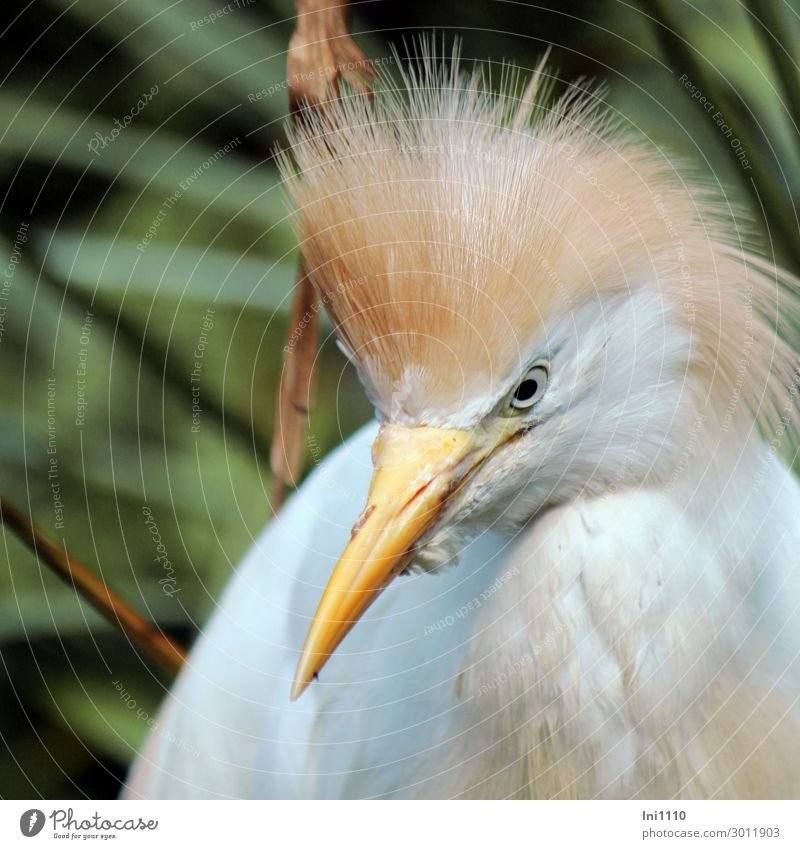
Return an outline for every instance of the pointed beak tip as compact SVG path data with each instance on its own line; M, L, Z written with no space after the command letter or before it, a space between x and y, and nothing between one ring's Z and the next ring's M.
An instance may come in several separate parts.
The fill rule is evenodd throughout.
M294 678L290 696L293 702L300 697L356 622L370 605L407 563L415 544L442 512L448 496L461 479L457 474L458 465L472 450L472 434L466 431L441 430L423 427L416 429L386 426L376 440L375 473L370 487L369 502L335 568L312 621Z
M295 679L292 684L290 695L290 701L294 702L298 700L301 695L305 692L310 682L306 682L298 679Z
M318 669L313 666L313 660L311 656L304 651L301 655L297 665L291 687L290 698L292 702L297 701L316 678Z

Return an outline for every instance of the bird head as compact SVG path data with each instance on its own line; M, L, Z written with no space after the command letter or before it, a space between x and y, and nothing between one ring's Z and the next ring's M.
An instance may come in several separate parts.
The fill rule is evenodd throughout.
M297 234L309 273L383 425L372 449L375 471L363 512L322 597L298 666L292 697L301 693L365 610L398 573L412 566L430 570L456 558L460 547L483 527L516 530L550 505L668 479L698 427L730 414L730 427L767 426L794 359L775 327L776 272L737 248L733 216L708 188L686 182L670 160L608 118L596 92L575 85L548 105L546 75L541 65L521 92L512 78L500 93L490 91L482 75L424 57L396 82L384 79L373 99L348 92L289 133L296 167L283 157L284 178L297 209Z

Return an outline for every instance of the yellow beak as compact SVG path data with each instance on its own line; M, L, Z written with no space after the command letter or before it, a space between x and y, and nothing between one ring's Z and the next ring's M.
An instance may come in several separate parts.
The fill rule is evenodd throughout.
M300 696L356 622L394 577L406 567L414 556L415 545L441 514L448 498L485 454L477 446L471 432L427 427L404 427L389 425L382 428L373 446L374 475L371 483L366 507L353 529L351 538L335 568L320 602L305 642L295 675L291 695L293 700Z

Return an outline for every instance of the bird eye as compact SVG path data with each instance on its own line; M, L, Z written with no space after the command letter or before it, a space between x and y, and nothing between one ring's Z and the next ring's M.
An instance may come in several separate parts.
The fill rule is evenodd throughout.
M522 410L532 407L541 397L547 385L548 373L547 369L541 365L536 365L529 370L517 387L510 399L510 405L513 409Z

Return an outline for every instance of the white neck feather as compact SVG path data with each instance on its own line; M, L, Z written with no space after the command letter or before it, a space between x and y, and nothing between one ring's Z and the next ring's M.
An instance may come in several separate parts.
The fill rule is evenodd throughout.
M800 670L792 661L800 647L800 622L792 604L780 600L798 598L795 564L800 538L795 521L800 505L800 487L755 434L749 439L730 438L705 422L674 480L666 485L576 501L546 512L517 538L492 603L481 610L460 684L475 732L466 736L460 766L452 771L452 795L591 798L595 796L667 798L675 795L733 797L795 796L800 790L796 768L786 754L795 746L799 726L791 711L792 675L796 685ZM785 656L771 642L780 630Z

